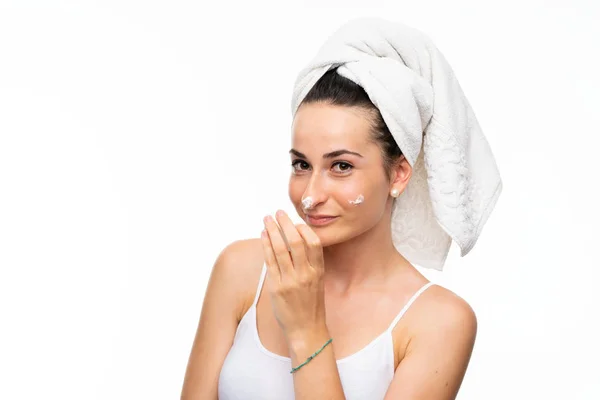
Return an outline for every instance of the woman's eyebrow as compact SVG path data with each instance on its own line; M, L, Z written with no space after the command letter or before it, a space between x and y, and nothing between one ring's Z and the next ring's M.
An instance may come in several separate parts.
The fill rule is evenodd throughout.
M346 149L339 149L341 150L337 150L327 153L326 152L323 156L324 159L330 158L334 158L344 154L348 154L355 155L362 158L364 157L360 154ZM292 148L289 152L289 153L298 156L296 157L307 159L307 157L302 153Z

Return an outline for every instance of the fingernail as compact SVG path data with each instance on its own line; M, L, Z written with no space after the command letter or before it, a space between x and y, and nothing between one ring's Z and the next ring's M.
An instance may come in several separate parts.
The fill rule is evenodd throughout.
M276 213L277 216L281 217L285 214L284 211L280 210L279 209Z

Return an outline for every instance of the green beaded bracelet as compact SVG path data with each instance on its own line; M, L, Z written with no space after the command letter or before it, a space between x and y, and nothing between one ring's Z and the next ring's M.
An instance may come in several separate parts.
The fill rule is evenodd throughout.
M324 349L328 344L332 342L333 339L331 338L316 352L312 355L308 357L306 361L297 367L291 369L290 373L294 373L295 372L310 361Z

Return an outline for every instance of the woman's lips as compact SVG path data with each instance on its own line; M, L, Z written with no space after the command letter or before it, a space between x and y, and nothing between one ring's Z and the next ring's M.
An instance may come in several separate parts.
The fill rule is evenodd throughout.
M334 220L338 218L334 216L322 216L314 215L316 216L307 215L307 221L308 221L310 225L317 226L321 226L326 225L334 221Z

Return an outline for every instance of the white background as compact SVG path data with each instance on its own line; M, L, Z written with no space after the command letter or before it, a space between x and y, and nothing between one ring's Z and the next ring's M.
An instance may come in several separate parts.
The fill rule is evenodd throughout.
M0 399L178 399L210 269L219 251L233 240L259 236L263 216L280 208L294 212L288 198L291 90L297 73L334 29L352 17L373 15L400 21L426 32L449 60L495 153L505 189L475 249L463 259L454 246L443 274L424 271L431 279L457 292L473 306L479 319L478 341L458 399L600 399L598 259L600 124L599 8L590 1L370 1L371 9L364 1L232 2L100 0L96 1L0 1Z

